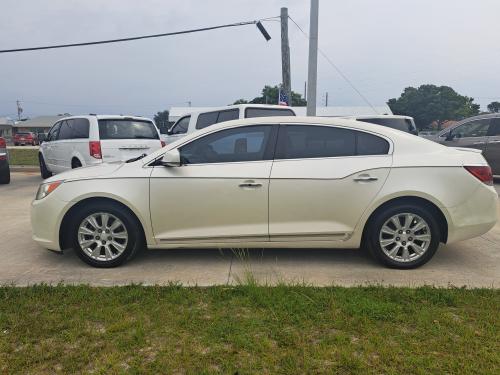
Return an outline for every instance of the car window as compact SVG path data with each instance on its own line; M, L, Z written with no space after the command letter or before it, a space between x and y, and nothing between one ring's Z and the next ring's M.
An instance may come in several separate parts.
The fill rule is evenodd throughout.
M388 153L390 146L388 141L378 136L371 134L363 132L356 132L356 136L357 140L356 145L356 155L383 155Z
M278 138L278 146L275 159L294 159L328 157L352 156L359 155L376 155L387 154L390 146L388 141L380 137L368 133L347 129L324 126L302 125L281 126Z
M218 111L213 111L215 112L203 113L199 114L198 117L196 125L196 129L202 129L216 123L219 113Z
M57 122L51 129L48 134L47 139L47 141L55 141L57 138L60 126L61 126L61 122Z
M500 136L500 118L492 118L491 121L489 130L488 135L491 136Z
M71 124L69 125L72 125L73 138L76 139L84 139L89 138L89 120L84 118L76 118L78 119L73 119Z
M98 119L99 131L100 140L119 139L159 139L158 132L154 124L150 121L127 119Z
M62 122L59 130L57 139L59 140L63 140L72 139L73 135L72 126L72 120L64 120Z
M217 123L219 123L227 121L234 120L239 118L239 109L235 108L237 109L235 109L220 111L218 116Z
M476 120L468 122L457 127L451 130L451 136L459 138L470 137L483 137L487 135L490 121L489 119L482 119L480 120Z
M351 130L324 126L300 125L295 125L291 126L284 126L280 127L278 139L278 147L275 159L313 158L318 157L350 156L355 155L355 132Z
M274 116L295 116L295 114L291 109L285 108L282 109L278 108L255 108L249 107L251 108L246 108L245 113L245 118L265 117Z
M191 116L186 116L178 120L173 126L170 133L171 135L180 134L184 134L187 132Z
M223 130L199 138L180 148L181 160L183 164L217 163L249 161L268 160L272 158L272 153L268 146L272 129L272 125L260 125L258 126L249 126Z

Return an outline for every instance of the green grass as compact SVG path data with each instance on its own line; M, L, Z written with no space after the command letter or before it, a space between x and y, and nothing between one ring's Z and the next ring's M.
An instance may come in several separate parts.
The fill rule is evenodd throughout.
M166 287L148 287L136 286L105 288L95 288L84 286L37 286L25 288L0 287L0 373L84 373L105 374L120 373L207 374L211 373L240 374L356 373L415 374L471 373L498 374L500 370L500 290L479 289L475 290L457 289L360 287L356 288L289 286L265 287L251 285L231 287L187 288L173 285Z
M20 148L14 149L10 148L8 149L9 157L9 163L12 165L16 165L37 166L38 164L38 150L34 149L27 149Z

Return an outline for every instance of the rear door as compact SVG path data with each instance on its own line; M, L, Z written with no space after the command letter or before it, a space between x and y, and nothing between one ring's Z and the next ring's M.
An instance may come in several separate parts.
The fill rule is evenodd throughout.
M492 168L493 174L500 175L500 118L492 118L490 124L488 135L488 140L486 150L482 153Z
M321 240L332 241L345 239L353 231L361 216L384 184L392 164L391 144L388 140L373 134L345 128L330 126L291 124L280 126L277 148L271 174L269 198L269 229L271 241L304 241Z
M148 154L161 148L161 143L158 131L153 122L140 119L119 118L115 119L98 119L99 135L103 162L124 161L144 154Z

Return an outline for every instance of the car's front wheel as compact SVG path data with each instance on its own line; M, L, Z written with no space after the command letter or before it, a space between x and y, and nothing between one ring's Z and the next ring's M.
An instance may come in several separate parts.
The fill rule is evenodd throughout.
M69 234L72 246L80 258L87 263L95 267L108 268L117 266L132 258L139 250L143 248L143 236L137 219L121 206L110 203L92 203L81 208L74 217Z
M377 260L389 267L406 269L419 267L429 261L438 249L440 241L440 232L438 223L432 210L412 204L398 204L384 209L376 215L369 228L367 241L370 252Z
M52 174L47 168L47 167L45 163L44 158L42 154L39 154L39 161L40 173L42 178L45 179L49 178Z

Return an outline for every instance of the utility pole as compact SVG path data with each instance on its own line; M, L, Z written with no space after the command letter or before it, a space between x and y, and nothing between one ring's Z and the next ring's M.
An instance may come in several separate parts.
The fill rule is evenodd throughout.
M18 119L20 122L21 118L21 114L23 113L23 108L21 107L21 103L18 99L16 102L17 106Z
M307 100L307 81L305 81L304 84L304 93L303 98Z
M328 107L328 92L326 92L325 97L325 107Z
M318 32L319 0L311 0L310 21L309 46L308 76L308 85L307 108L307 116L316 116L316 104L317 82L317 66L318 44Z
M288 105L291 106L292 105L291 84L290 59L290 52L288 34L288 8L282 6L280 15L281 23L281 45L282 67L282 88L285 92L288 98Z

